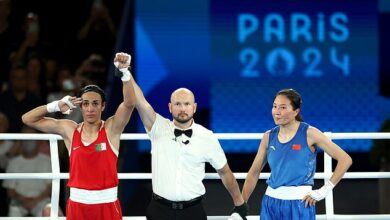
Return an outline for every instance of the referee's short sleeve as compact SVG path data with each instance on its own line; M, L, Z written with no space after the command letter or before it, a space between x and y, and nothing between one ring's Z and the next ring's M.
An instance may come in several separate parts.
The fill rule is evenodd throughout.
M145 127L145 130L150 138L151 139L153 140L156 136L158 134L159 134L161 129L164 124L164 122L166 119L161 116L162 115L156 114L156 118L149 132Z
M210 133L209 137L210 141L210 154L208 154L208 162L212 165L214 169L218 170L223 168L227 162L227 160L224 152L218 140L214 135L213 133Z

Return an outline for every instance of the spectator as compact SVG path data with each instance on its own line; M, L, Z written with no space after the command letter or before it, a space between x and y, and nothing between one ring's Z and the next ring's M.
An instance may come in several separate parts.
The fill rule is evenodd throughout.
M57 72L59 71L59 61L57 57L51 53L48 53L46 54L45 55L44 63L45 67L45 78L46 82L45 82L47 90L48 93L53 92L58 90L55 83L55 80L57 76Z
M1 172L5 171L9 161L9 159L17 155L19 152L18 148L15 146L15 142L11 140L1 140L0 138L0 170ZM9 123L7 116L4 113L0 112L0 133L8 133Z
M33 216L42 216L42 212L45 205L50 201L51 187L51 180L38 180L40 179L24 180L10 179L3 182L3 186L7 189L8 195L11 199L9 207L9 211L8 215L11 217L20 217L32 215ZM21 142L22 152L23 154L11 160L6 171L9 173L28 173L47 172L51 172L51 163L49 157L38 152L38 145L36 140L26 140ZM23 133L36 133L37 131L28 127L24 127L22 130Z
M79 30L77 38L80 50L80 58L82 59L86 57L92 53L96 53L102 55L105 61L105 66L109 65L106 61L111 60L112 52L115 42L115 37L116 29L113 22L108 9L102 0L94 0L91 8L88 20L85 23Z
M41 98L28 91L27 73L25 67L21 65L17 65L11 70L10 77L10 82L9 87L7 90L0 94L0 111L4 113L8 117L9 121L9 133L15 133L20 132L23 125L21 120L21 116L28 110L37 106L41 105L43 102Z
M19 40L20 41L18 44L18 48L12 52L10 57L12 64L13 65L14 65L20 62L24 62L26 57L32 52L42 52L42 48L43 48L41 39L40 38L40 25L38 15L32 12L29 12L26 16L24 24L21 31L25 34L24 38Z
M0 49L1 47L0 54L0 92L4 90L5 84L8 79L8 75L10 70L11 65L10 60L10 56L11 52L15 49L17 44L15 40L16 38L16 33L13 27L9 21L9 17L11 12L11 0L0 0Z
M14 141L8 140L0 140L0 173L4 173L9 161L12 157L18 153L17 149L15 145ZM9 122L7 116L1 112L0 113L0 133L6 133L8 130L9 126ZM6 207L8 204L8 199L6 190L2 187L0 187L0 207ZM8 214L8 210L6 209L0 209L0 216L7 216ZM0 180L0 185L2 185L3 180Z
M75 73L75 79L77 83L77 87L80 88L84 87L85 85L94 84L104 88L107 68L105 64L105 60L104 59L101 55L97 54L90 54L89 57L84 60L83 60L82 64L78 67Z
M44 62L41 56L37 54L30 54L27 58L26 67L27 71L28 83L28 90L36 95L41 97L43 100L46 99L47 95L47 91L45 75L46 75Z

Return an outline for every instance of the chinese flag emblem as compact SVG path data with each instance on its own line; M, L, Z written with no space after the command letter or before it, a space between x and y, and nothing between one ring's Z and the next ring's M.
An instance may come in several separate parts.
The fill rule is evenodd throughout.
M301 145L299 144L293 144L292 146L292 150L301 150Z

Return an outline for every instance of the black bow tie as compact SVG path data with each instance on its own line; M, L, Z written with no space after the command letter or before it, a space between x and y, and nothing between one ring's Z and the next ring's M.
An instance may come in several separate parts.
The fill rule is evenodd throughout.
M184 134L188 137L191 137L193 132L192 129L182 130L179 129L175 129L174 131L175 137L177 137L183 134Z

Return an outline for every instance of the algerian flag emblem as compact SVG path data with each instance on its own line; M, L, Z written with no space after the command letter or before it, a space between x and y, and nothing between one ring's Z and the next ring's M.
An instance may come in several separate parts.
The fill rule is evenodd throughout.
M106 143L99 143L101 144L96 144L95 147L96 152L106 151Z

